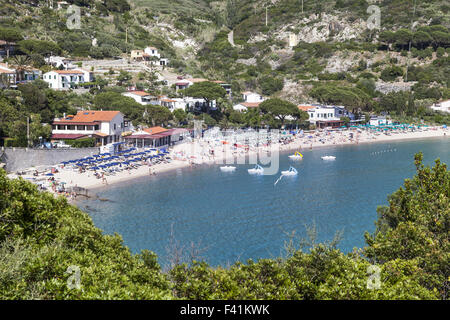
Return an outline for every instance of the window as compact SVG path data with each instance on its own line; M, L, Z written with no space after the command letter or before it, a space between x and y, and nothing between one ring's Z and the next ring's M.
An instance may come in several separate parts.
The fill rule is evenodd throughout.
M116 130L116 124L114 124L114 130Z
M56 80L56 75L54 75L54 79ZM51 77L51 76L50 75L50 77Z
M67 130L76 130L75 127L75 125L68 125L67 128Z

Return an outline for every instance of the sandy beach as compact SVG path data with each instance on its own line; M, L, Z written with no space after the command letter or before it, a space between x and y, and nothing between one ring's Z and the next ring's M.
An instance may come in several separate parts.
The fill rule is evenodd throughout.
M269 144L245 145L234 142L232 138L222 137L218 139L201 139L176 145L169 149L170 153L168 160L157 164L146 162L139 163L135 168L128 170L127 169L107 175L102 178L95 176L93 171L89 170L80 173L78 169L67 167L59 166L57 171L51 178L44 175L40 177L40 181L51 180L57 185L62 183L67 190L77 187L90 191L139 177L151 176L181 168L205 164L237 165L246 163L245 159L249 157L253 159L269 152L299 151L332 146L395 141L400 140L421 139L441 137L450 138L449 128L430 127L423 130L415 131L393 131L386 134L365 130L348 130L308 132L302 135L291 136L287 138L280 135L279 141ZM76 194L61 193L72 200L76 197ZM31 174L21 176L29 180L36 178ZM48 191L58 193L55 188L48 187ZM9 178L16 178L17 174L9 174Z

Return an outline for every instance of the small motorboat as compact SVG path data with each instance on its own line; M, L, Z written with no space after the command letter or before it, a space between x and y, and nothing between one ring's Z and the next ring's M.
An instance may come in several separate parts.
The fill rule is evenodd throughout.
M334 160L337 158L334 156L322 156L321 159L324 160Z
M254 168L250 169L248 169L248 173L251 174L263 174L264 172L264 168L263 168L259 165L257 164Z
M290 170L285 171L281 171L281 174L284 176L290 176L297 175L298 173L298 172L295 168L291 166L289 169Z
M298 152L297 151L294 155L290 155L289 158L292 160L301 160L303 159L303 155Z
M224 166L220 167L220 170L223 172L231 172L235 171L236 167L232 166Z

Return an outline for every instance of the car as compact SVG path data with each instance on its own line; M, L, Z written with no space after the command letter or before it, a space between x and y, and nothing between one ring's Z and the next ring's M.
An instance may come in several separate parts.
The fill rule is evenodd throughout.
M56 148L71 148L71 146L67 144L63 141L60 141L53 143L53 147Z

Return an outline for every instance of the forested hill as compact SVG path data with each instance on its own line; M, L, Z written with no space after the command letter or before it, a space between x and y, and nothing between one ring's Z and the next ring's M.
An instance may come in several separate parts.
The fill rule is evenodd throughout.
M14 29L19 34L17 39L23 52L31 57L36 66L46 70L44 58L51 53L81 58L97 59L123 57L133 49L155 46L169 59L174 73L197 77L223 80L231 83L235 102L240 98L239 92L250 90L269 96L275 96L297 103L320 102L346 105L350 108L370 112L388 111L405 117L420 116L434 117L424 108L435 102L450 97L448 86L450 75L449 52L450 41L449 3L444 0L419 1L407 0L366 1L362 0L274 0L270 1L230 0L215 1L203 0L106 0L100 1L68 0L81 8L81 29L69 29L66 23L68 15L65 9L49 8L45 0L8 0L0 9L0 28ZM379 7L380 28L371 28L371 23ZM235 47L229 41L232 29ZM288 38L293 35L294 45L289 45ZM442 123L442 118L436 118L436 123ZM378 8L368 10L372 4Z

